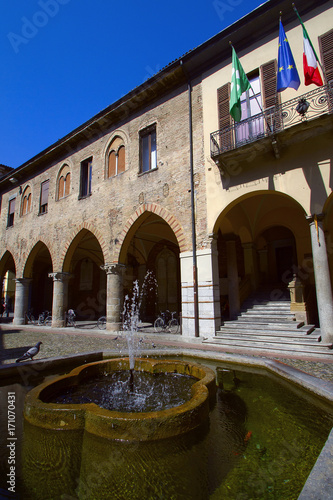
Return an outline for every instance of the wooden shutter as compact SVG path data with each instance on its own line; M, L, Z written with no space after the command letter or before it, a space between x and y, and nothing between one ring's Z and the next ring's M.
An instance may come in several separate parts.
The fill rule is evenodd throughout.
M277 63L276 58L264 64L260 68L260 73L261 77L263 102L264 111L271 109L271 113L265 113L266 117L265 123L268 131L269 131L268 123L270 127L270 132L278 131L281 129L282 123L281 112L275 112L274 108L280 104L280 95L277 91Z
M271 107L273 107L279 104L279 93L276 92L277 86L277 63L276 59L275 59L261 66L260 69L261 78L263 95L263 104L265 110Z
M64 196L68 196L70 194L70 190L71 176L70 172L68 172L65 178L65 189Z
M125 171L125 147L123 146L121 146L118 151L118 167L117 172L118 174Z
M42 183L41 188L41 205L44 205L48 203L49 185L49 181L46 181Z
M26 194L23 199L23 202L22 215L25 215L27 213L28 199Z
M15 210L15 204L16 198L14 198L9 201L9 214L14 214Z
M110 155L109 153L108 173L108 177L111 177L116 175L116 155L115 151L111 151Z
M226 151L232 148L232 131L228 128L231 124L231 116L229 110L230 88L230 83L228 83L217 89L218 110L219 128L220 133L219 136L219 145L221 152Z
M64 176L62 175L59 180L58 197L60 199L64 197L64 185L65 179L64 181Z
M33 194L29 193L27 199L27 212L28 214L31 210L32 196L32 195Z
M333 80L333 29L319 37L319 43L321 55L326 76L327 83L332 82Z

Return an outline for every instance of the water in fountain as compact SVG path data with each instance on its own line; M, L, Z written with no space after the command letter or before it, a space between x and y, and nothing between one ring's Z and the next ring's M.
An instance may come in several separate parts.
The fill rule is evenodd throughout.
M140 312L144 295L146 292L148 287L156 287L156 280L151 271L148 271L145 277L140 291L138 280L134 281L133 287L132 298L126 295L124 300L123 315L123 329L126 333L128 349L128 354L130 362L129 387L130 392L134 393L134 369L136 350L136 335L139 329L140 317Z
M44 400L49 403L74 404L94 403L100 407L113 411L128 412L145 412L166 410L183 404L191 398L191 386L198 380L192 376L175 373L158 373L138 372L131 370L133 377L133 389L129 388L130 370L122 370L99 376L91 377L77 385L70 386L67 390L62 390L58 393L50 394L52 395Z

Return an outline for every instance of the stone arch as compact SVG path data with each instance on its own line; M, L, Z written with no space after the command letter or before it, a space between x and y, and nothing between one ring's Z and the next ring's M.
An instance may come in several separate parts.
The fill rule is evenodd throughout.
M66 272L69 270L69 265L71 258L69 250L73 242L82 230L86 230L90 232L94 235L101 247L103 255L104 262L111 262L111 257L108 245L106 243L101 231L95 228L93 224L84 222L79 225L71 232L70 236L67 241L63 248L58 261L59 266L59 270L62 270Z
M14 264L15 270L16 272L17 266L17 265L15 261L15 258L13 253L7 249L6 249L0 259L0 278L3 274L5 269L6 269L8 261L11 260L12 260Z
M25 263L23 271L23 277L28 278L27 282L29 282L29 289L27 297L27 309L32 310L34 315L37 316L44 311L52 311L53 283L49 276L54 271L54 258L53 258L50 250L51 246L40 240L38 240L31 249Z
M284 201L284 206L290 210L296 210L304 215L305 220L306 211L302 205L296 200L283 192L261 190L248 193L234 200L220 213L215 222L213 228L213 232L217 233L221 225L222 221L226 220L230 227L234 225L236 216L243 219L242 227L240 227L239 236L242 238L251 236L252 241L258 234L272 225L281 225L281 215L280 217L281 206L280 201ZM286 217L283 225L292 231L295 231L295 227L292 225L290 217ZM245 206L253 202L256 205L250 213ZM258 219L262 219L261 228L256 228ZM270 214L267 216L267 207L269 207ZM276 210L272 204L273 200L276 204ZM264 221L265 217L271 220ZM242 240L242 243L247 242Z
M120 263L124 257L124 251L126 254L126 250L124 247L124 243L130 232L134 234L137 228L140 223L139 219L146 213L152 213L158 216L168 224L174 233L179 247L180 253L184 252L188 250L185 243L185 237L184 232L180 224L174 216L164 208L154 203L142 204L127 221L116 244L118 249L119 261Z
M106 315L106 290L107 286L106 281L107 276L104 269L105 262L106 246L104 241L104 252L101 243L102 236L99 231L92 232L90 224L83 224L78 227L69 244L65 255L62 261L62 273L67 274L68 282L68 306L76 312L77 319L86 320L96 320L101 316Z
M46 247L50 255L52 264L52 268L54 269L54 264L56 260L52 246L50 241L39 238L31 242L30 250L26 252L27 257L23 264L23 268L22 277L28 278L31 277L33 263L36 256L40 250L42 246Z

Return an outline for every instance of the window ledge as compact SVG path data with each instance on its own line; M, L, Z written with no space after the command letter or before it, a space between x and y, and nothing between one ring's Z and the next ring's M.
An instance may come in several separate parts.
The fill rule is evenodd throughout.
M89 198L91 195L92 197L92 193L88 193L90 194L78 196L78 200L81 200Z
M155 167L155 168L148 170L144 172L139 172L138 175L139 177L150 173L158 170L158 167Z

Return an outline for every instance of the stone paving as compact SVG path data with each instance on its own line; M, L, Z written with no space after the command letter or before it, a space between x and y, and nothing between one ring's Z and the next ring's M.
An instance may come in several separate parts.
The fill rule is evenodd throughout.
M16 326L9 323L0 324L0 365L12 363L28 349L39 341L43 342L40 352L35 359L47 359L53 357L67 356L82 353L108 351L118 355L127 355L128 350L126 333L99 331L95 325L82 326L78 328L55 329L32 325ZM172 335L156 334L147 331L136 334L136 348L145 350L164 349L194 349L204 351L223 352L223 348L213 347L203 344L201 338L184 339L179 335ZM300 370L327 381L333 382L333 353L321 360L317 359L305 359L301 356L285 357L279 357L274 354L270 356L265 353L260 353L258 357L275 359ZM232 352L232 348L228 348L228 354ZM250 352L244 352L248 357Z

